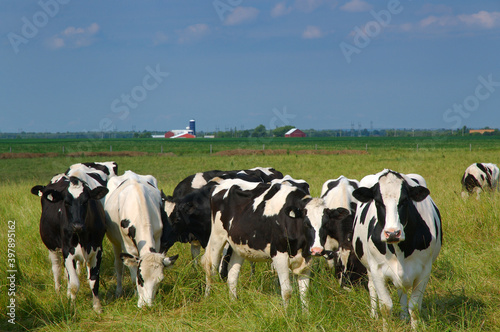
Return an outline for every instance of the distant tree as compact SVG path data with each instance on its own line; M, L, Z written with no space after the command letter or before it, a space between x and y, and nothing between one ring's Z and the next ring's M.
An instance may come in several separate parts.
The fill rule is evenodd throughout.
M264 125L261 124L254 129L252 133L252 137L265 137L267 133L267 131Z

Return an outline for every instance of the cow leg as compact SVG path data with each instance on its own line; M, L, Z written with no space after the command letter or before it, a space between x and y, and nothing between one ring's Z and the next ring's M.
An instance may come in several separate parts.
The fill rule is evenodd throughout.
M209 241L205 249L205 253L201 259L201 263L205 271L206 275L206 287L205 294L206 298L209 295L212 278L214 277L217 271L217 268L222 250L227 240L227 232L224 236L225 231L217 228L217 224L212 224L212 228L213 227Z
M241 267L244 261L244 258L237 253L238 252L233 251L228 267L228 275L227 280L230 292L230 293L235 300L237 297L237 291L236 293L237 284Z
M99 246L94 253L92 250L87 260L87 264L88 278L90 288L92 292L93 300L93 308L98 314L102 313L100 301L98 296L99 286L100 267L102 256L102 250Z
M429 279L429 276L421 280L417 279L414 283L414 287L411 294L409 304L409 308L410 320L412 329L416 329L418 324L418 315L420 311L424 293Z
M371 310L371 317L377 320L378 316L377 308L378 298L377 293L375 287L373 283L373 279L371 274L368 270L368 287L370 296Z
M287 306L291 297L292 293L292 288L290 280L289 271L289 262L288 253L277 253L273 260L273 264L278 276L280 283L281 292L285 307Z
M201 245L199 241L192 241L191 244L191 249L192 259L194 260L198 259L196 258L200 255L201 249Z
M114 244L113 242L114 258L114 265L116 273L117 280L117 284L115 292L115 296L119 298L122 294L123 290L122 282L123 276L123 267L124 265L122 260L120 256L121 252L122 252L120 244Z
M307 268L299 275L298 280L299 292L302 305L302 307L306 310L304 311L308 311L308 306L307 293L310 281L310 276L311 272L309 268Z
M52 266L52 270L54 278L55 288L56 292L59 292L61 284L60 280L61 272L61 253L57 251L51 250L49 250L49 259L51 260Z
M398 295L401 309L400 318L401 320L405 320L408 319L408 298L406 290L400 289L398 289Z
M78 291L80 286L80 282L78 276L76 272L76 260L75 260L73 255L70 254L65 258L64 262L68 277L68 285L67 296L71 298L72 302L76 299L76 295Z
M389 319L392 311L393 303L389 292L386 286L386 281L382 278L374 278L373 281L374 286L379 300L379 304L382 317L383 321L383 328L385 332L387 329L387 319Z

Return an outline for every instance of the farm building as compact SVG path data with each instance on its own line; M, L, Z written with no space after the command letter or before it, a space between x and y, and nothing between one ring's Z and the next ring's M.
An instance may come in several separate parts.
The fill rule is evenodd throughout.
M482 129L476 130L470 129L469 132L470 134L477 133L481 134L488 133L493 133L496 131L493 129Z
M187 130L172 130L165 133L165 138L194 138L196 137Z
M294 129L291 129L287 132L285 133L285 137L306 137L306 134L302 131L296 128L292 128Z

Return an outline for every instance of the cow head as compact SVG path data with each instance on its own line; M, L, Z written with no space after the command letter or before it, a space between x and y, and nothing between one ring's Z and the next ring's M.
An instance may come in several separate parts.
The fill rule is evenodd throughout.
M164 268L172 266L177 259L178 255L167 257L163 254L152 252L141 257L137 257L124 252L120 256L124 264L131 268L136 268L137 270L136 282L139 299L138 302L138 307L141 307L145 305L152 306L153 302L161 281L164 279Z
M58 203L63 203L63 209L59 209L59 213L64 213L67 218L69 233L79 233L83 231L85 227L85 223L88 209L88 204L90 200L101 200L108 192L108 188L100 186L92 189L83 181L76 177L61 177L56 183L52 183L46 186L35 186L30 190L34 194L42 197L42 207L45 202Z
M373 200L376 206L378 222L382 229L380 236L381 242L393 243L397 243L405 240L405 235L404 228L408 221L408 217L411 205L415 202L420 202L426 198L430 192L426 187L418 185L414 186L410 186L400 174L393 171L388 170L379 177L378 181L372 188L360 187L353 192L353 196L359 201L365 203L369 202Z

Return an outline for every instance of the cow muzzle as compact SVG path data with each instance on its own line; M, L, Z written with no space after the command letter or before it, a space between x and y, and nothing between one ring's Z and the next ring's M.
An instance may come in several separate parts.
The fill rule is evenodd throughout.
M403 239L401 237L402 233L401 230L384 230L383 234L384 232L385 241L390 244L399 242Z
M320 247L315 247L311 248L311 255L316 256L322 256L324 252L324 248Z
M78 234L79 233L83 232L83 231L85 227L84 226L86 225L82 224L76 223L78 224L74 224L72 225L73 231L73 232Z

